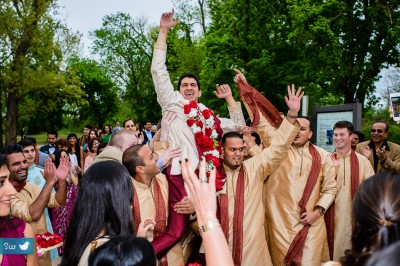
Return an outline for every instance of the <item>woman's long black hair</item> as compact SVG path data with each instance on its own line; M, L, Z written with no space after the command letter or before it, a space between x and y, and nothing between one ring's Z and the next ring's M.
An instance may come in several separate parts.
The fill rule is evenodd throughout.
M103 231L105 235L112 236L123 234L133 234L133 220L131 208L133 200L133 191L131 178L126 168L120 163L113 161L104 161L93 164L84 175L80 184L76 202L74 207L70 224L67 231L64 246L64 253L61 265L63 266L78 265L80 259L86 247Z

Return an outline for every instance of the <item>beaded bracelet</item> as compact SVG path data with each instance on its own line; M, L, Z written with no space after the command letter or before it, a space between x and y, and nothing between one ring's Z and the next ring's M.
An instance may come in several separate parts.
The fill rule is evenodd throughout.
M200 235L202 235L206 232L210 230L220 226L220 224L218 220L219 219L214 219L216 220L212 220L203 225L199 227L199 231Z
M293 115L289 114L289 111L287 114L287 117L294 119L297 119L298 117L298 115Z

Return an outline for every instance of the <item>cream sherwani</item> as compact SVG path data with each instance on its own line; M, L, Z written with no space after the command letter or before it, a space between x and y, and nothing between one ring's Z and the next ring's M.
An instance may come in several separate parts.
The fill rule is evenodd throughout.
M20 192L16 194L16 196L11 198L11 215L29 223L33 227L33 231L37 234L44 234L47 230L47 228L45 215L44 211L37 222L33 222L29 210L30 205L36 200L41 192L41 189L35 185L29 182L27 182L24 188ZM57 202L55 196L54 191L50 196L49 202L46 206L49 208L54 208L62 206Z
M171 175L177 175L181 174L179 160L186 158L190 158L193 167L197 168L199 161L196 144L194 139L194 135L191 129L186 125L186 117L183 106L188 103L178 91L174 91L174 88L172 84L165 64L166 60L166 53L167 45L155 44L152 62L151 71L158 101L162 109L162 112L169 111L175 112L177 114L177 118L170 124L169 141L171 147L182 146L182 151L181 158L174 158L172 161ZM235 131L237 126L245 126L245 121L241 109L240 102L235 107L231 108L228 107L231 119L220 118L222 131Z
M309 149L309 142L300 149L291 147L288 155L279 168L279 169L269 176L266 186L265 202L266 218L266 233L273 263L275 265L283 265L283 261L293 240L298 232L304 227L300 222L301 209L299 205L311 168L312 159ZM322 206L326 211L334 200L336 192L335 170L332 165L330 154L326 151L320 148L316 147L321 157L321 169L315 186L307 203L306 207L307 211L313 211L316 206ZM306 240L302 260L302 265L312 266L313 265L320 265L321 261L329 260L328 257L322 259L323 247L327 236L324 218L321 215L310 228Z
M337 183L337 192L335 202L334 232L334 253L333 260L338 262L340 257L344 256L344 251L351 248L352 222L352 206L351 183L351 169L350 158L351 150L344 157L340 156L340 165L337 170L337 175L336 179ZM358 159L359 165L359 185L367 178L371 177L374 173L372 166L367 158L359 153L355 153Z
M156 212L156 208L154 200L154 194L153 181L150 186L150 187L145 184L141 183L137 181L132 178L133 186L135 187L138 198L140 209L141 221L148 219L155 219ZM177 243L174 247L169 250L167 254L168 265L184 265L188 258L187 254L182 250L184 250L183 246L187 244L186 238L187 234L185 234L181 241ZM168 219L168 182L165 176L161 173L155 176L159 184L164 201L167 215ZM152 230L148 230L146 238L152 243L154 237L153 235L154 231Z
M266 235L268 246L271 255L273 266L284 265L284 259L292 242L296 235L304 226L299 222L301 209L299 205L311 168L312 159L307 142L302 148L298 149L293 146L290 147L288 155L277 170L269 176L264 185L263 193L265 209L265 219ZM306 207L307 211L313 211L316 206L322 206L326 211L334 200L336 192L335 170L331 161L330 154L321 148L317 147L316 148L321 157L321 169L315 186L307 203ZM321 261L329 261L329 256L323 257L323 253L328 255L327 245L324 246L327 236L324 218L321 215L310 228L305 244L302 260L302 265L312 266L321 264ZM261 117L257 130L264 144L268 146L272 133L272 138L279 132L271 129L271 125L265 118ZM254 155L257 148L249 150L250 155ZM323 248L327 249L323 252Z
M243 247L242 266L255 265L272 265L265 237L264 220L264 214L262 200L262 190L265 177L272 173L281 163L287 155L288 150L294 138L299 131L299 127L291 125L285 118L280 128L272 139L271 146L263 150L260 154L249 159L243 162L245 179L244 196ZM229 208L228 212L229 218L229 246L232 252L233 238L233 223L236 186L240 168L233 170L224 165L225 171L227 176L226 183L220 193L226 193L226 188L228 188L228 200Z

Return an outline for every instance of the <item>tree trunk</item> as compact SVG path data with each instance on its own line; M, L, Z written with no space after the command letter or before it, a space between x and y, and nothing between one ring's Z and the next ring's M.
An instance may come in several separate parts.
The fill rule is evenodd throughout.
M13 63L11 69L13 74L13 78L8 89L8 95L6 101L6 106L7 110L6 117L6 145L17 143L18 106L19 107L20 90L23 85L23 71L27 63L27 54L31 45L35 30L40 19L42 9L46 7L47 1L32 0L31 11L28 16L28 22L25 27L14 55ZM16 0L13 5L17 11L19 8Z
M17 143L17 128L18 114L18 110L19 100L16 93L11 91L8 95L7 99L7 103L6 124L6 145L15 144Z

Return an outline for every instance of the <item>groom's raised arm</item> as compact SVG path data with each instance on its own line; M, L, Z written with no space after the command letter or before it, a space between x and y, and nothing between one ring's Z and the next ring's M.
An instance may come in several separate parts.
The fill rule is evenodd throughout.
M160 22L160 28L157 40L154 46L154 51L152 61L151 70L153 81L157 95L157 99L164 113L166 107L172 102L176 102L179 95L174 92L174 89L169 76L165 62L166 62L167 43L166 42L169 29L173 27L179 23L179 20L173 20L174 12L172 9L172 12L167 13L163 13Z

